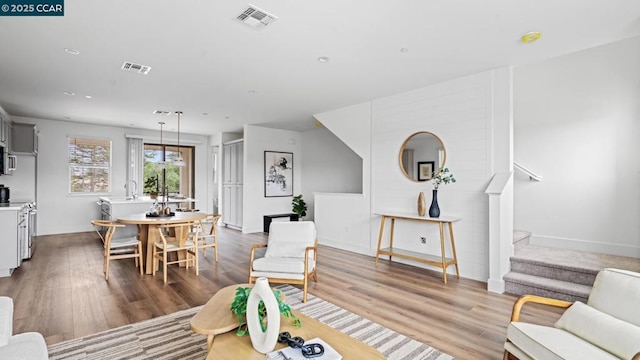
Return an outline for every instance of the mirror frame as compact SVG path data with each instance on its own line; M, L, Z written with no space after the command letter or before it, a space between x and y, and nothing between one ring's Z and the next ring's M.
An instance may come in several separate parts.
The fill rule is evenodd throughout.
M402 159L402 155L405 148L408 142L415 136L422 134L427 134L432 136L439 141L442 147L442 151L443 155L441 164L439 164L439 168L434 172L434 175L438 174L440 170L446 163L447 156L447 152L444 143L440 137L433 133L429 131L419 131L412 134L405 139L400 148L398 158L398 163L403 174L406 178L414 182L418 183L422 183L425 181L419 181L408 174L403 164Z

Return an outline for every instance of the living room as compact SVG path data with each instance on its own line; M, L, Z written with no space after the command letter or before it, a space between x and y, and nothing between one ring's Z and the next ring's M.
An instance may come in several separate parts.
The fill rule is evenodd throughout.
M374 260L380 218L374 213L395 210L415 211L419 191L430 195L431 183L413 183L404 178L397 162L401 143L415 131L429 131L440 136L447 151L447 165L456 176L457 183L441 187L438 197L443 213L462 217L455 229L461 280L448 288L427 281L424 277L440 280L438 273L415 264L398 268L442 291L429 296L446 298L451 302L466 293L450 288L470 286L480 293L476 281L501 285L501 268L494 277L491 267L504 259L491 253L489 199L484 191L495 173L510 170L514 160L542 175L543 182L533 182L517 171L513 176L513 223L510 228L531 231L536 244L640 258L639 198L638 171L640 148L633 135L640 133L638 98L640 40L637 36L587 49L568 49L563 55L514 66L497 66L427 85L365 99L310 114L322 126L303 131L275 129L257 124L243 126L242 132L205 136L187 130L182 139L196 145L196 199L210 212L216 185L211 167L211 149L234 137L244 139L246 154L243 236L227 230L220 238L246 236L246 240L262 241L262 214L290 212L290 198L268 199L263 196L264 171L263 152L269 150L294 152L294 192L303 194L313 211L307 218L316 222L319 243L336 257L343 256L339 249L366 256L343 258L361 263ZM96 217L94 199L67 196L66 135L99 134L113 139L113 159L125 160L125 134L134 132L150 137L158 137L158 131L16 115L8 111L14 121L37 124L42 134L38 159L38 236L79 237L63 247L65 252L91 252L76 265L73 256L65 259L75 265L64 271L92 271L100 278L99 262L101 254L86 233L91 230L90 221ZM220 285L246 281L247 247L237 247L235 256L225 254L229 269L224 269L225 256L205 285L191 282L194 287L211 286L204 295L177 300L171 294L160 300L162 311L155 305L144 310L148 318L205 302L209 293ZM437 229L416 224L397 227L398 246L436 254L439 248ZM18 295L19 301L30 301L14 286L30 277L28 261L12 278L0 280L0 295ZM321 257L319 283L311 286L310 292L336 304L327 283L339 288L339 280L324 280ZM19 330L58 334L46 339L53 342L74 337L40 328L33 318ZM124 167L113 167L114 196L126 179ZM38 316L50 316L63 322L58 309L36 304ZM92 301L80 300L78 307L60 312L77 321L71 313L89 308ZM105 297L139 297L123 291L109 295L107 283L100 290ZM435 347L462 359L466 353L455 355L441 338ZM8 180L13 190L21 180L18 173ZM344 290L357 293L358 285L354 279ZM176 292L195 292L175 283ZM338 263L328 272L338 278ZM75 324L78 337L89 334L76 328L86 326ZM495 348L485 353L489 359L496 354ZM140 295L142 302L158 301ZM503 323L489 325L504 329L507 320ZM328 181L334 185L333 189L322 188ZM417 241L426 236L426 245ZM505 294L507 304L514 299ZM140 318L129 314L131 322ZM44 327L55 327L53 320ZM352 294L345 296L355 302Z

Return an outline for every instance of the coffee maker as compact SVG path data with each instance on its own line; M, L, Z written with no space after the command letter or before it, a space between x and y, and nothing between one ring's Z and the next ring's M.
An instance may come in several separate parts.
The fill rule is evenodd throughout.
M0 184L0 204L9 203L10 201L10 189L2 184Z

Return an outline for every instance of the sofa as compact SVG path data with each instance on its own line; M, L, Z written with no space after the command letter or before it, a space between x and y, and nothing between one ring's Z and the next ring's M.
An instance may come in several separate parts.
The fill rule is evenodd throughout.
M12 298L0 296L0 359L7 360L44 360L48 359L48 353L45 341L41 334L34 332L30 332L13 335L13 302Z
M640 273L610 268L599 270L586 304L581 302L570 302L531 295L521 296L514 304L511 321L507 329L507 339L504 345L504 359L518 359L522 360L539 359L549 360L562 359L596 359L600 360L615 359L625 359L640 360ZM534 324L519 321L521 309L526 303L536 303L567 308L553 327Z

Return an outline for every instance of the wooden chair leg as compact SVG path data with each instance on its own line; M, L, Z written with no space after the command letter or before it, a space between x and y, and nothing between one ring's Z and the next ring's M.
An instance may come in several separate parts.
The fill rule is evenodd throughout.
M144 274L143 267L142 246L142 244L140 243L138 243L138 256L136 259L139 266L140 275L142 275Z
M110 254L110 250L109 252L108 250L107 255L105 258L105 280L108 280L109 278L109 270Z
M167 261L167 252L165 248L163 252L163 280L166 285L167 279L167 272L168 268Z
M308 282L308 278L306 277L305 276L304 282L303 297L303 301L301 302L306 303L307 301L307 291L308 287L307 286Z
M215 261L218 262L218 246L217 239L216 237L214 248L214 253Z
M193 255L195 259L195 270L196 276L199 276L199 266L198 251L197 246L194 250Z

